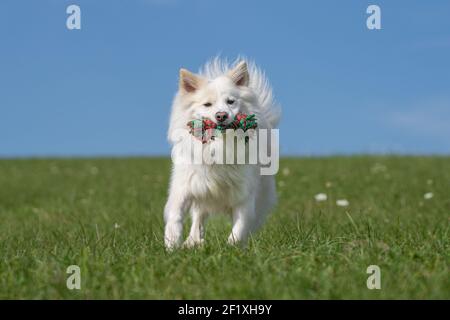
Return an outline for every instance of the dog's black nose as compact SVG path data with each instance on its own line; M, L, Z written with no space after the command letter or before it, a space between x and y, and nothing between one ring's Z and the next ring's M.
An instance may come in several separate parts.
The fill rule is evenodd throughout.
M228 117L228 113L226 112L217 112L215 115L215 117L218 122L222 122L226 120Z

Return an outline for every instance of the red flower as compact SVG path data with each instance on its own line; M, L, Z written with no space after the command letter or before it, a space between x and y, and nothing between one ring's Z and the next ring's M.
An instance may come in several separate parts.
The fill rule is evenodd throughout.
M242 119L246 119L247 117L247 115L243 113L239 113L237 114L236 114L235 118L238 122L239 121Z
M203 129L206 130L211 129L215 129L217 126L217 124L211 120L209 119L203 119Z

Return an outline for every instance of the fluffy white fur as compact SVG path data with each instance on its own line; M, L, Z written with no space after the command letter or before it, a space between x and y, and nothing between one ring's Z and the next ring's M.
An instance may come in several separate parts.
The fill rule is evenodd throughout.
M202 143L187 133L186 126L188 121L206 116L213 120L216 112L228 112L231 120L237 112L256 114L259 128L269 129L276 128L280 117L280 110L273 100L271 87L262 71L253 63L242 60L231 65L217 57L204 66L198 75L184 69L180 69L179 89L173 103L168 136L172 149L173 166L167 203L164 210L165 226L165 244L168 250L181 245L184 216L190 211L192 224L189 235L183 245L190 247L200 244L204 241L204 223L207 216L213 213L224 213L232 216L233 226L228 240L230 244L245 243L252 232L256 231L276 202L275 176L260 175L260 164L183 164L181 160L191 158L186 143ZM203 148L210 148L212 144L223 144L223 137L203 145ZM186 132L187 139L180 139L179 132ZM231 106L229 100L235 101ZM212 103L205 107L204 103Z

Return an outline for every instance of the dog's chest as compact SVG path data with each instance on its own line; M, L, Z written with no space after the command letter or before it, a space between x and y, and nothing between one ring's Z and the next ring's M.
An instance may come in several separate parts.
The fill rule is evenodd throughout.
M211 165L209 166L198 166L192 171L189 180L189 185L190 191L194 198L206 204L221 206L232 206L246 199L248 196L250 189L250 181L248 181L248 169L241 165Z

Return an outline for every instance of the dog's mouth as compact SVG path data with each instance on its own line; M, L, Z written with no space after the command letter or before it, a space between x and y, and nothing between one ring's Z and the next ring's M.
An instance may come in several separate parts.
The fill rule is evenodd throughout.
M230 119L227 119L223 121L218 121L214 120L214 121L217 125L218 126L226 127L227 126L232 122Z
M218 120L213 118L212 121L217 124L217 126L227 127L233 123L235 118L235 116L234 114L230 114L226 119L222 121L218 121Z

